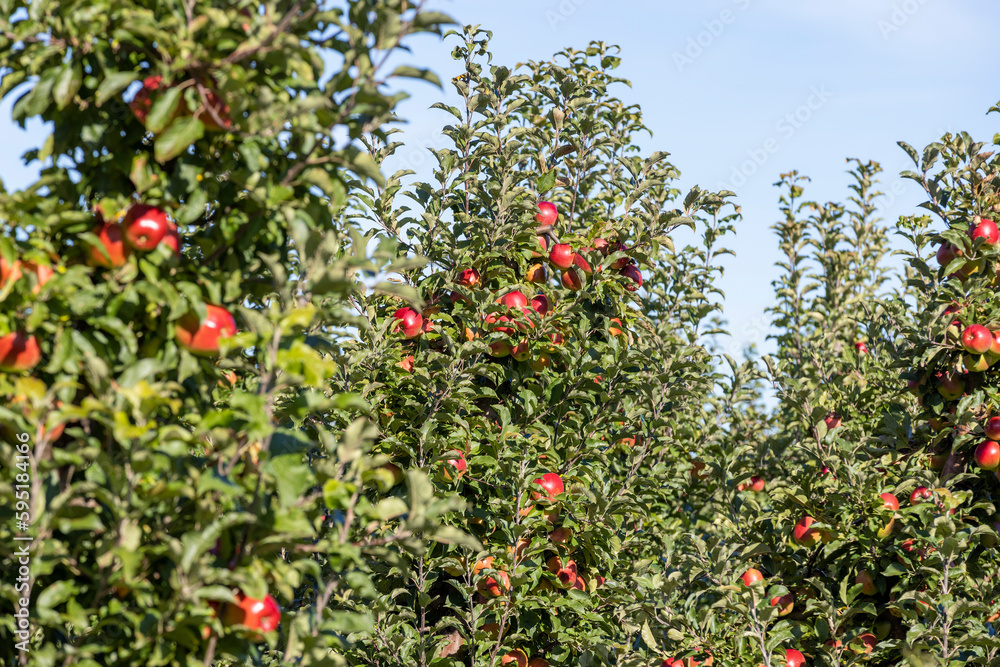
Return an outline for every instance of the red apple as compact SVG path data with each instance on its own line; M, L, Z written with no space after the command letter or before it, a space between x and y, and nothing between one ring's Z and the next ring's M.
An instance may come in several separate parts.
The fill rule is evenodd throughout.
M510 588L510 582L508 574L502 571L497 571L495 575L483 577L477 584L477 591L485 597L499 597Z
M933 494L926 486L919 486L911 493L910 500L911 505L915 505L933 498Z
M9 372L19 372L31 369L40 362L41 356L37 338L22 331L16 331L0 337L0 371Z
M878 643L877 639L873 633L868 632L857 636L851 643L851 650L857 654L869 654L874 650Z
M500 665L510 665L510 667L528 667L528 661L526 653L520 649L514 649L503 655L500 660Z
M534 284L544 284L547 280L547 274L544 265L536 263L530 266L525 276L526 282Z
M582 289L582 282L579 276L579 274L572 270L562 271L561 278L561 282L564 287L570 290L575 291Z
M961 335L961 340L962 344L967 351L972 354L980 355L984 354L990 350L994 340L992 332L984 326L979 324L974 324L965 328Z
M969 234L972 239L982 238L984 246L995 246L1000 240L1000 231L994 221L987 219L980 219L980 221L971 223L969 229Z
M979 444L975 451L975 461L980 468L986 470L996 470L1000 465L1000 443L990 439L988 439Z
M404 307L396 310L393 316L395 320L394 331L402 331L405 338L410 339L419 336L423 333L423 317L413 309L408 307Z
M539 315L544 317L550 310L550 304L548 298L543 294L537 294L531 300L530 305Z
M227 604L222 617L223 624L227 626L236 625L243 625L252 630L267 633L271 632L277 629L281 619L281 611L275 599L267 594L263 600L247 597L240 591L236 595L237 604Z
M790 592L782 596L775 596L770 599L770 605L779 609L779 616L783 617L791 613L794 607L794 597Z
M823 537L823 533L817 529L809 527L816 521L813 517L806 515L798 521L793 530L793 536L796 541L805 546L815 546Z
M536 222L540 225L551 225L555 224L558 216L558 212L556 206L552 203L547 201L543 201L538 203L539 212L535 216Z
M152 93L161 87L163 78L161 75L154 75L144 79L142 86L133 99L129 104L130 108L140 123L145 124L149 112L152 106Z
M553 246L549 256L549 259L551 263L561 269L569 269L574 263L575 253L569 244L560 243Z
M11 265L2 257L0 257L0 288L3 288L9 280L14 281L18 280L22 276L21 268L21 264L20 260L15 260Z
M753 491L758 492L762 492L765 488L765 480L758 476L752 476L750 480L750 487Z
M793 649L786 649L785 662L784 667L804 667L806 663L804 655L800 651ZM777 663L773 663L777 667Z
M542 252L533 251L531 257L543 257L548 251L548 237L540 235L536 237L538 245L540 246Z
M92 265L108 268L113 267L119 267L124 265L131 250L124 244L122 227L116 223L109 223L105 222L97 227L94 231L102 245L93 247L90 254L90 261ZM102 247L106 254L102 252Z
M643 285L642 275L636 266L632 265L628 265L622 269L620 273L631 282L626 284L626 289L630 291L636 291Z
M754 568L749 568L740 578L745 586L751 586L756 583L763 581L764 577L760 571Z
M129 210L122 223L126 240L133 249L144 251L153 250L167 234L171 224L165 211L159 208L143 204L134 204Z
M553 556L547 561L547 565L549 572L555 575L563 587L567 588L571 587L575 584L578 574L577 566L573 560L568 560L564 563L559 556Z
M166 233L161 241L161 244L171 249L174 256L179 255L180 251L181 241L177 226L170 222Z
M499 303L512 309L522 309L529 303L527 298L521 291L514 291L506 294L499 299Z
M472 268L468 268L461 271L456 281L457 284L470 288L475 288L481 283L481 276L478 270Z
M554 543L564 545L569 543L572 537L572 532L569 528L561 527L552 531L549 536L550 540Z
M546 660L542 658L536 657L531 659L528 663L527 667L550 667L550 663Z
M550 472L532 481L532 485L536 484L542 487L548 500L554 501L556 497L564 492L565 488L561 476L555 473ZM541 499L544 496L539 492L533 490L532 495L535 500Z
M527 361L531 356L530 343L526 340L522 340L511 347L510 355L517 361Z
M589 264L584 257L579 253L575 253L573 259L573 264L578 268L585 274L591 274L592 270Z
M234 318L226 309L218 305L206 304L206 316L204 321L200 322L195 312L189 312L178 320L175 327L175 334L178 344L192 353L202 355L211 355L219 353L219 340L235 335L237 330Z
M835 412L829 412L824 419L826 426L828 431L836 428L840 426L842 422L842 418L839 413Z
M864 595L871 596L876 595L878 591L872 576L867 570L863 570L856 575L855 583L862 585L862 592Z
M936 255L936 259L941 267L946 267L956 258L961 255L961 252L954 246L947 242L943 242L938 249Z
M987 438L994 440L1000 441L1000 416L994 416L989 419L984 427L984 431Z
M883 502L883 508L888 510L895 511L899 509L899 504L898 500L895 495L888 493L881 493L880 496Z
M868 354L868 349L864 341L856 341L854 344L855 350L860 354Z
M467 472L468 464L464 452L458 449L453 449L449 451L458 452L458 457L449 459L446 460L443 475L447 481L452 481L452 476L447 466L452 466L455 470L455 478L459 478Z

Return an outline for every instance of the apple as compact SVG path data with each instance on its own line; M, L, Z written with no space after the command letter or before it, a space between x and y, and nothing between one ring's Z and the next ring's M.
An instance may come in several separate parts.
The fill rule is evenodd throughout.
M527 667L550 667L550 663L546 660L542 658L536 657L531 659L528 663Z
M511 323L512 319L510 317L503 315L498 317L494 314L490 314L483 320L487 328L498 333L504 334L509 336L515 333L514 327L504 326L507 323Z
M578 575L577 566L573 560L568 560L563 563L562 559L558 556L552 556L546 563L549 572L555 575L563 588L571 588L575 583Z
M601 255L607 256L608 252L607 251L609 244L607 240L601 237L593 239L593 244L595 249L603 254Z
M21 278L24 272L33 273L36 278L36 283L32 290L34 294L38 294L43 286L55 275L52 267L28 261L15 260L13 264L9 264L0 256L0 289L9 281L14 283Z
M520 649L514 649L502 656L500 662L501 665L510 665L513 667L527 667L528 663L527 655Z
M562 271L561 278L561 282L564 287L570 290L575 291L582 289L582 282L578 274L572 270Z
M512 291L501 297L498 301L503 305L511 309L521 310L527 306L528 300L526 296L520 291Z
M611 263L611 268L615 270L621 270L633 263L634 260L628 257L622 257ZM627 246L620 242L615 242L607 247L605 255L609 255L621 252L627 252L628 250Z
M872 596L877 594L878 590L871 574L865 569L858 573L855 579L855 584L861 584L862 588L861 592L865 595Z
M458 449L452 449L448 451L458 452L458 458L446 459L443 475L446 481L452 481L452 476L448 468L449 465L455 468L455 478L460 478L467 472L468 464L464 452Z
M625 288L629 291L636 291L643 285L642 275L636 266L632 265L629 265L620 270L620 274L632 282L626 283Z
M760 571L754 568L749 568L740 578L745 586L751 586L756 583L763 581L764 577Z
M946 400L958 400L965 393L965 387L963 381L954 373L949 372L945 373L939 373L937 390L942 397Z
M855 350L860 354L868 354L868 349L864 341L856 341L854 344Z
M954 246L947 242L943 242L937 251L936 258L941 268L946 267L956 258L961 255L961 251Z
M840 426L842 422L842 418L840 414L834 411L828 413L824 419L824 422L826 426L828 431L832 430Z
M242 625L254 631L268 633L277 629L281 619L281 611L275 599L270 595L266 595L264 599L247 598L241 591L235 594L236 603L226 604L222 617L222 621L225 626ZM261 639L260 634L255 634L255 638Z
M820 472L821 476L825 476L831 473L831 469L827 466L823 466Z
M794 597L790 592L782 596L775 596L770 599L770 605L779 609L779 616L786 616L792 612L794 607Z
M793 649L786 649L785 662L785 667L803 667L806 663L804 655L800 651ZM776 667L777 667L777 663L775 663Z
M98 236L101 245L93 247L90 254L90 261L91 265L107 268L124 266L130 253L129 247L124 243L122 227L118 224L104 222L94 229L94 234Z
M225 308L212 304L206 304L206 316L203 322L199 321L197 314L193 311L189 312L178 320L175 327L175 335L179 345L190 352L201 355L213 355L219 353L219 340L235 335L237 330L234 318Z
M587 584L586 580L583 576L578 574L576 578L571 587L573 589L578 590L583 592L587 592Z
M413 355L408 355L395 365L401 368L407 372L412 372L414 365L415 359Z
M541 372L550 367L551 363L551 358L549 354L545 352L541 352L534 358L529 360L529 367L536 372Z
M584 257L584 256L579 253L575 253L573 257L573 264L583 272L583 273L588 275L592 273L592 270L589 264Z
M500 629L500 625L497 623L485 623L479 627L479 631L482 632L495 639L499 637Z
M166 235L171 224L168 219L167 214L163 209L145 204L136 204L130 207L122 223L127 243L135 250L148 251L153 250Z
M511 349L510 343L507 341L496 341L489 344L490 353L493 357L502 358L510 355Z
M550 501L554 501L557 496L563 493L565 489L563 480L560 475L550 472L540 477L533 480L532 485L536 484L542 487L545 492L545 496ZM543 494L534 490L531 494L536 501L542 499Z
M911 505L915 505L933 498L933 494L926 486L919 486L911 493L910 500Z
M552 264L561 269L569 269L574 263L575 253L569 244L560 243L553 246L548 258Z
M995 357L1000 357L1000 331L992 331L993 337L993 341L989 350L989 354Z
M978 466L982 469L991 471L1000 468L1000 443L990 439L988 439L979 444L975 451L975 460Z
M154 91L159 90L163 83L163 77L160 75L154 75L145 78L140 89L129 104L131 110L140 123L145 125L146 119L153 103L152 97ZM174 117L178 117L179 113L175 112Z
M883 508L892 511L898 511L900 506L898 500L895 495L886 492L879 495L883 502Z
M986 327L980 324L974 324L965 328L961 335L961 341L966 351L972 354L980 355L984 354L990 350L994 340L992 332Z
M964 354L962 357L962 362L966 371L971 372L982 372L987 370L992 364L990 359L985 355L980 355Z
M994 440L1000 441L1000 416L994 416L989 419L984 427L984 431L987 438Z
M878 641L874 634L868 632L857 636L851 643L850 646L851 650L857 654L869 654L874 650L878 643Z
M484 576L477 584L477 591L485 597L500 597L504 592L510 588L510 582L508 574L502 571L497 571L495 575Z
M572 537L572 532L569 528L563 527L554 529L550 534L549 539L554 543L564 545L568 544Z
M560 332L556 332L549 335L550 341L551 339L550 351L556 351L557 347L562 345L565 343L565 339L564 335Z
M527 361L531 356L531 351L529 342L526 340L522 340L511 347L510 355L517 361Z
M161 244L166 247L171 249L174 256L178 256L180 252L181 241L177 226L172 221L169 225L166 233L161 241Z
M29 370L34 367L40 362L41 354L37 339L34 335L30 335L22 331L16 331L0 337L0 371L9 372L19 372Z
M402 331L405 338L410 339L420 336L423 332L423 318L421 314L409 307L404 307L396 310L393 315L395 323L392 331Z
M758 476L752 476L750 480L750 487L753 491L758 492L762 492L765 487L765 480Z
M544 265L536 263L530 266L525 276L525 281L534 284L544 284L547 280L547 274Z
M543 201L538 203L539 212L535 216L536 222L540 225L552 225L556 223L558 215L557 207L552 203L547 201Z
M533 251L530 257L536 258L545 256L548 251L548 241L547 237L539 234L536 238L537 242L540 247L542 252Z
M979 238L983 238L983 245L988 246L995 246L1000 240L1000 232L995 222L989 219L979 219L978 221L974 221L970 224L968 232L973 241Z
M550 310L550 303L547 297L543 294L539 294L532 297L530 304L533 309L541 316L547 315Z
M824 538L824 534L820 530L809 527L816 521L813 517L806 515L798 521L793 530L793 536L796 541L805 546L815 546L820 540Z
M466 268L460 272L456 282L459 285L470 288L475 288L481 283L481 275L479 271L473 268Z
M609 325L609 333L613 336L618 336L623 334L622 330L618 327L622 326L622 321L618 318L613 318L609 321L618 325L617 327Z

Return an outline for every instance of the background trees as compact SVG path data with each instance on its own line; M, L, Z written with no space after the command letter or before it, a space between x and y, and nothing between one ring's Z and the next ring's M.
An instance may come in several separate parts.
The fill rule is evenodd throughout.
M52 135L25 158L44 164L41 180L25 191L0 192L0 386L4 468L1 548L10 561L17 515L29 512L33 537L30 658L4 643L5 664L159 664L582 665L986 664L996 663L996 477L983 445L997 399L993 353L963 348L962 331L973 324L995 331L996 159L967 135L949 136L920 154L908 146L932 213L887 224L877 218L878 164L852 160L854 182L845 204L808 202L804 177L782 175L776 236L787 258L774 293L775 356L735 360L719 353L719 275L740 215L730 192L679 191L668 155L638 150L643 112L618 100L617 49L598 42L516 67L490 61L488 32L471 26L447 37L466 73L452 82L462 103L440 105L447 140L428 179L381 172L395 151L393 78L438 79L411 65L385 70L386 58L414 33L439 31L450 19L413 3L384 1L329 6L283 3L146 5L104 2L76 10L10 3L2 23L2 95L17 95L15 118L51 121ZM901 272L886 261L891 231L913 245ZM20 592L5 578L2 597L15 609ZM673 232L683 225L694 242L676 247ZM13 638L14 616L6 613L1 627Z

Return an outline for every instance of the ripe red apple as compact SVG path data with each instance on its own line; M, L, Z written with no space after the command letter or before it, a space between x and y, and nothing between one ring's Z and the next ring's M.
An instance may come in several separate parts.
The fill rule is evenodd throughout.
M865 595L872 596L877 594L878 590L871 574L867 570L863 570L856 575L855 584L862 584L862 593Z
M530 266L525 276L525 281L534 284L544 284L547 280L547 273L544 265L537 263Z
M574 263L574 259L576 255L569 244L560 243L553 246L549 255L549 259L551 263L561 269L569 269Z
M760 571L754 568L749 568L740 578L745 586L751 586L756 583L763 581L764 577Z
M510 588L510 582L508 574L502 571L497 571L495 575L489 575L482 578L477 584L477 589L479 593L485 597L499 597Z
M877 639L873 633L868 632L857 636L851 643L850 647L853 652L857 654L869 654L874 650L878 643Z
M508 323L514 322L511 318L505 315L497 317L495 314L486 315L484 322L487 328L498 333L504 334L509 336L515 334L515 328L508 326L504 326Z
M943 242L939 247L936 254L936 259L941 267L946 267L956 258L961 255L961 252L954 246L947 242Z
M554 501L556 497L564 492L565 488L561 476L556 473L549 472L544 474L543 476L532 481L533 485L537 484L545 491L545 495L550 501ZM532 495L535 500L541 499L543 494L533 490Z
M145 124L148 114L151 109L153 102L154 91L158 90L162 86L163 78L161 75L153 75L145 78L141 87L129 105L131 110L140 123Z
M868 354L868 349L864 341L856 341L854 344L855 350L860 354Z
M926 486L919 486L911 493L910 500L911 505L915 505L933 498L933 494Z
M196 313L191 311L178 320L175 327L175 334L178 344L192 353L202 355L213 355L219 353L219 340L235 335L237 330L234 318L225 308L212 304L206 304L206 316L204 321L200 322Z
M984 431L987 438L994 440L1000 441L1000 416L994 416L989 419L984 427Z
M752 476L750 480L750 487L753 491L758 492L762 492L765 488L765 480L758 476Z
M500 664L503 665L509 665L512 667L528 667L528 661L526 653L520 649L514 649L505 654L501 657Z
M538 203L539 212L535 216L536 222L540 225L553 225L556 223L558 215L557 207L552 203L547 201L543 201Z
M506 294L499 299L499 303L512 309L522 310L528 303L528 299L521 291L514 291Z
M21 331L15 331L0 337L0 371L9 372L19 372L29 370L40 362L41 356L39 345L36 337Z
M988 439L979 444L975 451L975 461L980 468L986 470L996 470L1000 465L1000 443L993 440Z
M995 246L1000 240L1000 232L995 222L989 219L980 219L980 221L971 223L969 229L969 234L972 239L982 238L984 246Z
M2 257L0 257L0 288L3 288L9 280L14 281L18 280L22 276L21 268L21 264L20 260L15 260L11 265Z
M895 495L886 492L879 495L883 502L883 508L888 510L895 511L899 509L899 504L898 500Z
M561 282L564 287L570 290L575 291L582 289L582 282L578 273L572 270L567 270L562 272L561 277Z
M539 294L532 297L530 304L533 309L541 316L547 315L550 310L550 304L548 298L543 294Z
M592 270L589 264L584 257L580 253L576 253L573 257L573 264L583 272L583 273L588 275L592 273Z
M97 235L101 245L93 247L90 254L90 264L107 268L124 266L131 250L124 244L122 227L118 224L105 222L99 225L93 232ZM106 254L102 252L102 247Z
M558 556L553 556L547 561L547 565L549 572L555 575L563 588L569 588L574 585L578 576L577 564L572 560L568 560L563 563L562 559Z
M961 341L963 346L969 353L979 355L984 354L989 351L994 341L994 337L991 331L983 325L978 324L974 324L965 328L961 335Z
M540 246L542 252L533 251L530 257L541 257L545 256L548 251L548 237L540 235L536 237L538 245Z
M510 355L517 361L527 361L531 356L531 351L529 342L526 340L522 340L511 347Z
M237 601L236 604L228 603L222 616L222 623L227 626L236 625L242 625L252 630L265 633L271 632L277 629L281 619L281 611L275 599L267 594L264 599L247 598L241 591L235 595Z
M457 458L446 459L443 474L443 475L446 480L450 482L453 478L448 466L452 466L455 470L455 478L459 478L467 472L468 464L464 452L458 449L452 449L450 451L459 453Z
M36 283L32 290L34 294L38 294L43 286L54 276L54 270L49 266L29 261L16 260L10 265L0 256L0 290L4 287L8 281L15 282L21 278L25 272L35 275Z
M470 288L475 288L481 283L481 276L479 271L473 268L468 268L461 271L456 281L457 284Z
M840 414L836 412L829 412L824 419L824 421L828 431L832 430L840 426L842 422L842 418Z
M395 320L394 331L402 331L405 338L410 339L419 336L423 333L423 318L420 313L409 307L404 307L396 310L393 316Z
M792 612L794 607L794 597L790 592L782 596L775 596L770 599L770 605L779 609L779 616L786 616Z
M804 655L800 651L793 649L786 649L785 662L785 667L804 667L806 663Z
M816 521L813 517L806 515L801 518L796 524L793 530L793 536L796 541L805 546L814 546L823 538L823 534L817 529L809 527Z
M642 286L643 282L641 273L635 265L628 265L620 271L621 275L628 279L630 282L625 285L626 289L630 291L637 291Z
M149 251L154 249L166 235L171 224L165 211L157 207L141 204L131 206L122 223L127 243L134 249L144 251Z
M993 356L1000 357L1000 331L992 331L993 337L993 341L990 348L989 353Z
M552 531L549 536L550 540L554 543L564 545L569 543L572 537L572 532L569 528L561 527Z
M546 660L542 658L536 657L531 659L528 663L527 667L550 667L550 663Z

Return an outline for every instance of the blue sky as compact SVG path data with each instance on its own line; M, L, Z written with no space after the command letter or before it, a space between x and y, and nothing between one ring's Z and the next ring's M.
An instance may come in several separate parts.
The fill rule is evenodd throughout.
M582 0L509 0L494 2L436 0L434 5L464 23L479 24L493 31L494 63L508 64L547 58L565 46L584 47L592 39L620 45L623 62L617 73L633 83L617 92L628 103L640 103L653 136L640 140L645 151L666 150L682 174L680 187L733 188L745 215L731 244L737 255L725 261L726 314L734 337L725 350L736 355L749 342L768 350L766 307L771 303L778 256L771 225L778 217L774 185L779 173L797 169L814 180L806 195L820 201L845 199L847 191L846 157L877 160L884 167L883 190L889 192L882 215L889 220L913 211L922 198L916 185L898 178L898 172L911 166L896 142L902 139L920 148L947 131L967 130L980 141L989 141L1000 128L1000 116L984 114L1000 97L995 50L1000 4L989 0L703 0L699 2ZM415 83L400 113L409 120L402 138L413 146L400 152L401 164L421 170L430 164L422 147L443 144L439 134L444 117L428 108L442 94L430 85ZM0 177L8 188L24 186L37 172L24 168L17 156L40 141L41 124L30 125L26 134L10 122L10 101L0 105ZM424 36L411 43L413 53L400 60L432 68L446 81L459 72L448 45Z

